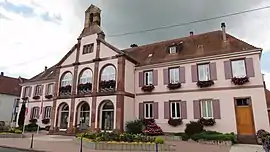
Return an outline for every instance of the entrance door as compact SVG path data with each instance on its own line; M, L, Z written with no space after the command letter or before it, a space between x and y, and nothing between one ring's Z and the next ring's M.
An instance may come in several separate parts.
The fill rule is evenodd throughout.
M68 114L70 113L66 112L62 112L61 114L60 125L60 129L67 129L68 125L68 120L67 122Z
M252 111L251 100L248 98L243 98L241 99L236 99L235 102L236 114L236 118L238 134L243 135L251 135L255 134L255 129L253 119L253 115Z
M102 114L102 130L113 130L114 120L113 122L114 115L113 117L114 112L112 111L103 111Z

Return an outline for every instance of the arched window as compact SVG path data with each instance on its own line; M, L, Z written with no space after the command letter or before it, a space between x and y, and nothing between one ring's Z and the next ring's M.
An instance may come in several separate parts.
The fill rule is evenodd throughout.
M116 71L115 67L111 65L107 65L106 68L105 66L101 72L100 83L100 91L103 92L114 91L116 86Z
M64 75L62 75L60 84L61 88L60 86L59 90L60 95L70 95L71 93L72 80L72 76L71 72L69 72L65 73Z
M91 24L93 22L93 18L94 16L92 12L90 15L90 20Z
M79 80L79 84L93 83L92 82L92 71L90 69L86 69L84 70L83 70L80 76Z
M114 80L116 79L116 71L114 67L115 66L110 65L106 66L102 71L101 76L101 81L105 81Z
M65 73L62 77L61 82L61 87L68 86L68 85L72 85L72 74L69 72Z

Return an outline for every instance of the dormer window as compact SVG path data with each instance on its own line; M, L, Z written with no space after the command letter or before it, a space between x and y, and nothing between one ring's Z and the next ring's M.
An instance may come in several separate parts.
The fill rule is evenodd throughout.
M152 53L148 55L148 57L152 57Z
M177 53L177 47L176 46L172 46L170 47L169 48L169 54L173 54Z

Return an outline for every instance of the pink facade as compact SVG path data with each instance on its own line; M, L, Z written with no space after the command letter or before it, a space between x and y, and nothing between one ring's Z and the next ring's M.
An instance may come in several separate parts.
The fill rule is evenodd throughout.
M53 132L62 131L67 131L67 133L74 133L84 125L84 129L102 129L109 127L110 130L114 129L125 130L125 122L141 118L155 119L156 123L162 128L164 132L183 132L185 128L186 123L200 119L203 117L214 118L217 123L213 126L205 127L208 129L223 132L234 132L240 134L254 134L255 130L262 129L269 130L266 102L262 76L260 68L260 49L252 49L244 51L220 52L210 55L200 56L200 49L197 57L176 60L177 55L171 55L162 62L148 63L143 63L149 60L154 62L157 58L155 53L147 55L142 62L138 56L131 53L127 50L122 51L109 44L104 40L104 36L96 22L86 21L87 25L83 31L77 43L72 49L55 67L55 77L50 79L55 85L53 100L49 100L43 104L53 106L51 114L51 129ZM232 66L231 62L240 59L245 60L245 76L250 81L242 85L235 85L232 81L232 77L227 77L234 74L232 67L228 69L228 62ZM198 72L198 65L209 63L208 71L209 81L214 83L209 86L201 88L196 83L202 78ZM243 129L243 123L240 123L238 119L242 118L241 113L245 113L240 107L250 107L251 111L247 124L252 131ZM168 124L168 119L183 119L183 124L174 128ZM167 87L173 78L175 82L180 83L181 87L172 90ZM46 86L47 82L37 80L33 83L23 83L24 87L40 84ZM30 99L30 108L39 105L41 100L34 101ZM145 87L153 85L154 89L150 91L141 90ZM186 40L187 44L178 43L181 45L186 45L184 49L179 51L184 52L188 45L189 40ZM178 72L170 73L170 68L176 68ZM206 108L200 103L207 100ZM84 90L82 91L80 86L89 87ZM133 49L143 50L144 46ZM205 45L205 50L212 49ZM222 35L217 35L220 36L220 40L222 44ZM91 87L85 86L91 83ZM94 9L91 11L96 11L100 9ZM89 73L84 73L87 69ZM26 119L31 119L29 115ZM24 94L20 95L23 99ZM65 92L67 88L69 93ZM46 94L44 90L43 97ZM69 72L69 76L65 75Z

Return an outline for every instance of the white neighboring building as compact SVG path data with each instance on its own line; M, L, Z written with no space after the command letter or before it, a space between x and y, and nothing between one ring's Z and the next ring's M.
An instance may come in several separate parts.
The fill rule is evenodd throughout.
M18 110L18 104L20 96L21 88L22 87L18 84L22 83L26 79L18 78L14 78L6 76L5 77L3 72L1 72L0 77L0 121L4 121L6 123L4 124L9 124L11 122L16 122Z

